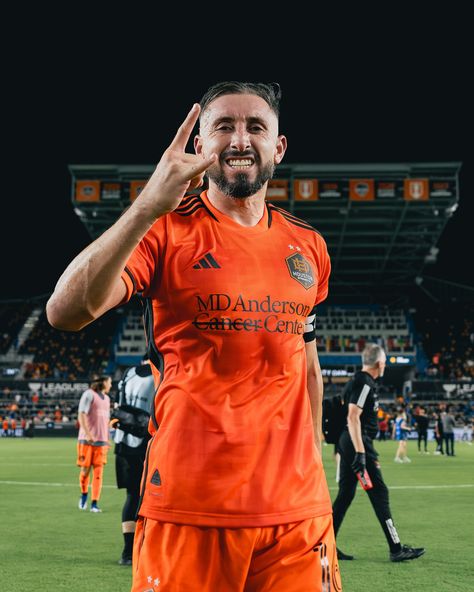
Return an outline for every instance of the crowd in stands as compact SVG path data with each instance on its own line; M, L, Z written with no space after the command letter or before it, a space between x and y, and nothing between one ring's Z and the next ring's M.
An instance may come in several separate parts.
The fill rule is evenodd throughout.
M33 354L33 361L25 365L24 378L29 379L38 379L53 378L59 380L69 380L88 379L93 373L102 373L106 367L110 358L111 346L118 323L118 313L113 310L79 332L71 332L59 331L50 326L43 312L36 325L20 349L19 354Z
M0 305L0 354L5 354L13 344L15 346L15 340L19 332L32 310L33 306L31 303L25 302L21 302L19 303L4 303Z
M24 391L16 390L4 386L0 391L0 425L7 421L11 430L12 423L18 427L26 425L52 427L56 424L73 425L77 427L78 415L78 406L82 390L74 392L61 392L54 394L44 391L40 388L34 391ZM115 392L110 392L113 400Z
M389 353L414 353L414 344L406 313L401 310L389 310L384 308L374 309L365 308L357 309L337 307L323 307L317 316L317 344L319 352L352 353L361 353L367 342L374 342L379 344Z
M474 303L459 303L446 313L446 306L433 306L431 310L424 309L417 319L417 327L422 336L424 349L427 355L429 362L426 372L426 378L457 380L474 380Z

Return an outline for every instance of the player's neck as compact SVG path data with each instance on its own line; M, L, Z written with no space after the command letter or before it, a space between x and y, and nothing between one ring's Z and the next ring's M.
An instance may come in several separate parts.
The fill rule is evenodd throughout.
M212 205L219 211L241 225L249 227L257 225L264 213L265 205L265 189L260 190L259 192L247 198L233 198L223 194L216 187L210 186L207 192L207 196Z
M362 371L368 373L375 381L378 377L379 375L377 369L367 366L363 366L362 369Z

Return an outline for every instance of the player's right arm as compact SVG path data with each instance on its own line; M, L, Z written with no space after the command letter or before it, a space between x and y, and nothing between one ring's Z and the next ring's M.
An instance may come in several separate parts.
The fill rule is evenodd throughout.
M195 104L178 130L171 144L165 152L142 192L124 214L105 232L78 255L69 265L61 276L46 306L47 317L50 324L57 329L73 331L78 331L124 300L126 293L126 287L121 275L131 254L157 219L176 209L187 191L201 185L205 172L217 158L214 153L208 158L186 153L185 148L199 115L199 105Z
M87 414L84 412L79 412L78 417L79 424L86 434L88 443L92 444L94 442L94 438L89 428L87 417Z
M363 445L361 426L360 417L362 413L363 409L358 406L359 405L353 403L349 403L348 410L348 430L353 444L356 452L361 453L365 453L364 443Z

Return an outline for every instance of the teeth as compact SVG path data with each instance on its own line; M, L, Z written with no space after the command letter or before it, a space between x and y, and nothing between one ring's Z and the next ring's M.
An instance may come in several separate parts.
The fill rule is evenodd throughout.
M228 164L232 167L249 167L253 164L251 159L232 159L228 161Z

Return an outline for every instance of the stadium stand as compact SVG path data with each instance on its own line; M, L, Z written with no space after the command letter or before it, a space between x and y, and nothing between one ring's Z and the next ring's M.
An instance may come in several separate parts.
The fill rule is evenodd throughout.
M428 163L388 164L320 165L303 164L280 166L270 184L267 197L275 205L312 224L326 239L333 267L328 300L317 311L317 340L326 396L336 395L360 364L360 353L367 341L380 343L387 352L387 368L380 394L384 412L393 418L397 405L405 405L410 418L422 404L430 417L448 403L453 405L458 426L473 420L474 360L473 288L451 284L426 275L426 268L436 260L438 238L457 207L459 163ZM141 306L138 297L129 303L112 311L77 334L52 329L44 316L44 302L8 303L0 305L0 365L3 371L0 381L0 417L30 418L36 426L74 424L81 391L93 373L106 372L117 379L125 367L139 362L146 349ZM113 223L136 196L154 167L146 165L70 165L72 180L71 200L75 211L93 239Z
M422 314L418 315L417 326L422 335L423 343L429 362L425 374L427 378L455 379L454 380L466 381L474 379L474 305L471 301L457 304L448 308L444 305L434 304L430 307L425 307Z
M76 333L72 332L57 331L50 326L43 311L32 331L19 350L19 354L27 354L33 357L31 361L27 362L24 369L23 378L31 379L51 378L65 380L90 379L91 374L104 372L109 364L110 352L110 347L115 335L120 315L117 310L112 310L96 322Z
M11 346L17 347L17 340L20 330L23 327L33 308L34 304L30 302L8 302L0 305L0 354L6 354Z

